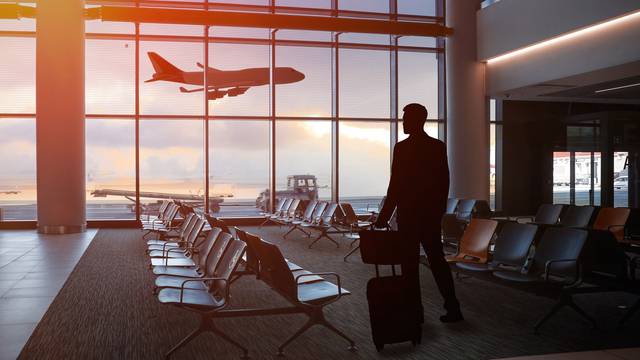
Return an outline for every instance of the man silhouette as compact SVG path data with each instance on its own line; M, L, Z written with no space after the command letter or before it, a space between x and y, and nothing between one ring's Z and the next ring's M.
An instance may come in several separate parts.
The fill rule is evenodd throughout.
M397 206L397 222L401 241L409 241L413 250L411 259L402 265L402 272L409 280L409 284L415 284L418 297L420 294L419 269L419 248L421 243L426 252L432 273L442 296L447 313L439 318L443 322L454 322L463 320L450 269L444 257L441 235L441 220L446 209L449 187L449 174L446 150L446 144L427 135L423 128L428 115L427 110L423 105L413 103L404 107L403 130L409 137L395 145L390 180L386 200L376 222L376 227L384 227ZM421 309L420 317L424 316Z

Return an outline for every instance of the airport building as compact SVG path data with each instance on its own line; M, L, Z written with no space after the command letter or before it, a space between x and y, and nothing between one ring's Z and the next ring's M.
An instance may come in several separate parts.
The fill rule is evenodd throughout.
M63 358L270 358L281 354L294 359L512 359L640 359L640 35L640 1L636 0L47 0L0 1L0 359ZM372 263L403 248L367 240L369 235L406 243L410 219L416 238L440 233L435 250L422 243L419 260L421 315L410 313L408 264L379 273ZM449 186L446 210L440 205L436 151L404 151L423 133L445 144ZM451 273L462 316L437 320L445 309L451 313L443 272ZM380 277L401 281L376 301L370 279ZM426 107L423 129L412 129L412 103ZM368 230L382 223L390 236ZM442 246L447 267L436 265Z

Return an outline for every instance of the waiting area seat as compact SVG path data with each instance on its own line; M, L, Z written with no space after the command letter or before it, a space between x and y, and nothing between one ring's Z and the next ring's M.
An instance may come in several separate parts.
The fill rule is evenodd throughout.
M200 315L200 325L169 350L165 356L170 356L203 332L212 332L240 349L244 358L248 357L248 349L216 327L214 319L229 317L244 317L295 314L306 314L308 322L278 347L278 354L282 355L286 346L314 325L322 325L348 341L351 350L356 350L355 342L326 319L323 312L324 307L351 293L342 287L340 275L333 272L316 273L306 270L286 259L277 246L239 228L234 229L237 239L231 235L231 231L215 226L223 223L210 217L211 231L203 234L205 220L197 214L189 214L180 226L177 241L155 240L147 243L147 252L155 278L153 291L160 303L172 305ZM256 281L262 281L287 301L291 306L271 308L232 308L231 303L231 288L235 279L245 274L254 274ZM327 277L335 279L336 283L328 281Z

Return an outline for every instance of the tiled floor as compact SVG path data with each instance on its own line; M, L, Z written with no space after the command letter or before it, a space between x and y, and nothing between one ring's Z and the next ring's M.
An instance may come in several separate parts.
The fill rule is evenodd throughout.
M15 359L80 258L98 230L93 229L81 234L63 235L42 235L32 230L20 230L0 231L0 360Z

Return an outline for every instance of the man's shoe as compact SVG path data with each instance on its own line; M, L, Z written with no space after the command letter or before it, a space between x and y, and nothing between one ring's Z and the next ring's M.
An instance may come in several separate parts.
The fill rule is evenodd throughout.
M449 312L447 314L440 317L440 321L444 323L452 323L462 321L464 320L462 313L458 310L459 311Z

